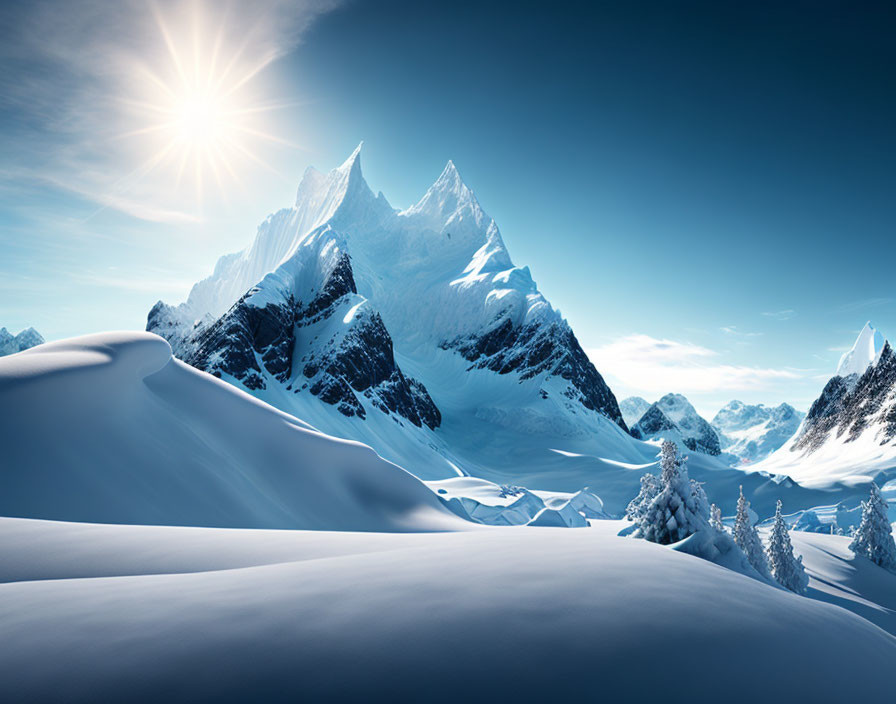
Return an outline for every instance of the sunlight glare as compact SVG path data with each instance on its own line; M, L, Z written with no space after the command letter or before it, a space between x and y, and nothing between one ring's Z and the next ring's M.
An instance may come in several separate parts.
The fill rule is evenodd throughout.
M197 197L201 202L204 181L210 175L223 194L226 181L240 183L237 176L246 160L266 166L256 152L257 143L265 141L295 146L269 133L261 122L264 113L284 106L263 104L256 89L257 76L277 57L258 42L254 43L252 29L228 27L226 12L216 13L212 22L203 14L201 3L194 3L189 11L166 17L156 6L153 12L162 56L140 61L134 70L133 97L125 101L131 109L134 127L121 136L139 138L148 156L134 176L141 177L152 171L171 169L173 177L168 184L179 190L185 174L192 173Z

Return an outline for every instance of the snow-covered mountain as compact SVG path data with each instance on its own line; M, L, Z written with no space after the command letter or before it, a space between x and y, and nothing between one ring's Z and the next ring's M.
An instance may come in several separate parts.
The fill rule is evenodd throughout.
M18 353L44 343L44 339L32 326L26 329L14 336L4 326L0 330L0 356L8 355Z
M633 427L650 407L650 403L641 397L633 396L624 399L618 403L624 420L629 428Z
M805 416L788 404L783 403L776 407L769 407L762 404L750 405L734 399L718 412L711 422L719 438L722 451L739 458L743 463L748 464L760 461L779 448L793 436Z
M179 358L243 387L281 409L306 419L326 432L367 442L383 455L432 480L452 476L482 464L496 465L480 438L494 436L541 437L542 450L559 439L637 462L644 456L630 436L612 391L586 356L569 325L538 290L527 268L514 266L494 220L485 213L451 161L418 203L405 210L393 210L382 193L374 194L362 176L360 145L344 164L327 174L308 168L299 187L294 205L270 215L259 227L254 242L243 251L220 258L212 275L194 286L186 302L173 307L159 302L148 315L147 329L166 338ZM508 468L519 464L509 453L498 453Z
M831 378L810 408L795 437L756 468L785 473L804 484L823 486L834 481L862 482L875 477L879 484L883 484L896 466L896 356L889 342L868 323L862 330L852 348L841 358L837 374Z
M490 495L505 486L527 489L524 514L540 510L537 492L554 492L544 506L570 501L587 486L598 494L607 513L618 516L639 489L640 475L655 466L658 446L632 438L612 392L584 353L570 327L537 288L527 268L514 266L497 228L450 162L416 205L397 211L369 188L362 175L360 149L327 175L310 168L304 175L294 205L268 216L246 250L220 258L211 276L195 285L186 301L174 307L160 302L150 312L146 328L166 338L177 356L330 435L360 441L423 480L436 481L467 475L487 480L493 488L465 497L476 515L508 509L513 502L494 502ZM689 405L662 409L680 431L682 446L697 450L690 460L691 475L703 483L711 499L732 512L741 483L763 517L774 510L774 500L785 492L793 509L814 507L831 500L766 475L749 475L727 466L712 428Z
M631 431L633 436L645 440L673 440L689 450L715 456L721 453L719 438L710 424L697 413L695 409L683 395L671 393L664 396L646 410Z

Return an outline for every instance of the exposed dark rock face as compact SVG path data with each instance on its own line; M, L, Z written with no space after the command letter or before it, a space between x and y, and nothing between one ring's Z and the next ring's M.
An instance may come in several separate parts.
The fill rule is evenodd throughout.
M855 441L872 423L880 426L879 439L882 445L896 437L896 406L893 402L893 393L896 388L896 357L890 345L886 343L876 364L872 365L859 377L853 375L846 377L835 376L827 384L819 397L812 405L805 419L803 430L791 448L792 451L802 450L813 451L822 445L832 431L838 438L846 435L845 442Z
M571 329L565 322L538 323L516 326L508 317L484 335L442 342L442 349L455 349L476 368L488 369L501 374L516 372L522 381L544 374L559 377L569 382L567 396L588 409L602 414L628 432L615 396L582 349Z
M638 423L632 427L631 434L638 439L643 439L649 437L655 433L659 433L672 430L677 430L677 426L662 412L656 404L653 404L642 416Z
M392 340L378 313L358 312L346 332L323 341L304 331L329 319L349 295L357 293L349 256L343 253L312 299L306 303L295 299L292 294L283 295L278 303L266 300L264 305L253 304L254 288L248 292L221 318L204 328L182 348L188 350L183 361L219 377L226 374L238 380L249 389L265 389L270 380L293 386L295 392L305 387L322 401L335 406L344 415L366 418L366 411L357 394L361 394L380 410L405 418L415 425L436 428L441 422L440 412L422 384L405 376L395 363ZM294 380L298 373L308 380L304 383Z
M246 301L251 291L239 300L224 316L202 331L194 341L193 352L186 357L185 361L197 368L220 377L223 372L239 380L249 389L265 389L266 385L261 365L277 380L284 383L289 380L292 370L291 362L294 345L293 327L298 306L291 297L282 305L269 304L263 307L257 307Z
M441 423L440 413L422 384L405 376L395 363L392 341L378 313L361 315L337 348L310 351L303 359L304 366L302 371L305 377L315 380L311 387L311 392L327 402L337 406L343 414L365 416L365 412L354 392L361 392L378 408L386 412L393 412L407 419L417 426L425 425L433 429Z

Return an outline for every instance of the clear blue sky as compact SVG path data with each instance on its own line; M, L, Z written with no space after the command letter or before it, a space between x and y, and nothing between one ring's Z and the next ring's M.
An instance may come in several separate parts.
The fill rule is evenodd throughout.
M92 1L77 4L45 2L0 10L0 322L15 331L31 324L51 339L109 328L141 328L154 300L181 301L192 282L207 274L220 254L244 247L267 212L289 205L305 166L334 167L363 139L366 180L398 207L415 202L450 157L499 225L516 264L529 265L542 291L566 316L620 397L635 391L652 400L668 390L685 393L707 414L731 398L808 406L866 319L896 338L896 297L892 277L896 244L895 9L890 3L788 2L517 3L413 2L267 2L250 12L238 4L203 15L206 30L226 29L221 51L263 65L242 101L277 109L264 113L264 131L281 141L255 140L220 187L207 175L201 192L168 169L140 170L153 148L139 132L146 124L135 66L163 67L170 57L144 5ZM158 11L178 52L188 57L191 15L162 2Z

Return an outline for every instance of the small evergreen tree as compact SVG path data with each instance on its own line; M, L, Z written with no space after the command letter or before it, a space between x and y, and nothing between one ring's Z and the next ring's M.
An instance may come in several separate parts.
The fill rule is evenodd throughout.
M655 475L648 473L641 477L640 484L640 492L628 505L625 512L627 518L634 522L638 522L655 496L659 493L660 487L659 481Z
M884 568L892 570L896 569L896 543L893 538L891 525L888 520L887 503L883 498L876 484L872 481L870 491L870 499L866 502L862 502L862 516L860 524L849 547L857 555L862 555Z
M788 529L781 512L782 504L779 499L776 508L776 513L767 551L767 556L772 576L784 587L796 593L801 594L805 593L808 583L808 578L802 564L802 559L794 556Z
M721 509L717 505L713 503L710 509L710 525L716 530L724 533L725 529L722 519Z
M749 502L745 499L741 485L737 506L733 535L735 542L746 555L751 565L764 577L771 577L767 560L761 541L749 515Z
M688 478L687 471L679 459L675 443L666 441L662 445L660 462L661 470L659 491L647 505L640 518L636 536L661 544L669 544L677 542L693 534L699 530L708 528L708 505L702 487Z

